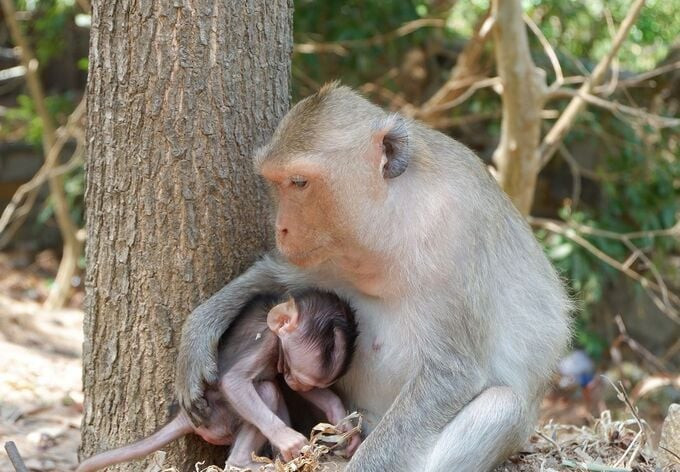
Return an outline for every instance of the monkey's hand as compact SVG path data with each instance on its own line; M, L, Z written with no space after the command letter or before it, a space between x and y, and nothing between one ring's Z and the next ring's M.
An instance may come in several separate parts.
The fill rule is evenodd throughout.
M303 435L288 427L285 427L271 435L270 441L275 448L278 449L283 459L287 462L289 461L298 455L303 446L307 445L307 440Z
M343 450L342 449L342 454L344 457L351 458L361 444L362 441L360 433L356 433L351 436L347 444ZM342 426L340 429L343 430Z
M205 398L205 387L209 384L216 384L217 377L216 347L212 346L212 335L194 327L195 323L201 316L202 304L188 318L184 325L177 361L177 366L175 386L175 392L179 404L196 426L203 424L209 418L208 403Z

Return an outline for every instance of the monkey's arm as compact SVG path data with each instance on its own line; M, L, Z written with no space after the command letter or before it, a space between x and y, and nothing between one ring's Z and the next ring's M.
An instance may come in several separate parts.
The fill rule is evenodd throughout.
M191 417L194 422L199 423L201 418L207 418L206 410L207 405L203 397L205 385L217 383L217 348L220 339L249 300L258 293L269 291L278 292L293 286L295 281L304 284L304 278L299 271L281 260L276 254L272 253L259 260L244 273L232 281L199 306L189 315L184 324L178 353L175 383L175 393L180 405Z
M222 377L220 384L221 390L231 405L244 420L257 428L281 453L285 460L291 460L306 443L306 438L296 431L292 429L266 405L258 393L251 379L244 375L249 369L243 369L236 367Z
M441 366L431 362L421 367L415 376L403 388L392 405L373 431L369 434L348 465L344 472L372 472L412 470L413 465L408 462L415 455L427 450L428 439L436 438L453 419L459 411L483 390L485 382L478 374L479 369L474 362L452 359L451 365Z
M314 405L322 411L330 423L337 425L344 419L347 413L344 405L340 397L331 390L327 388L321 389L316 388L306 392L298 392L302 397ZM359 434L355 434L349 439L344 448L344 452L347 457L351 457L361 443L361 439ZM348 431L352 425L340 425L340 431Z
M346 411L341 399L332 390L325 388L315 388L306 392L299 392L297 393L322 411L330 423L335 424L339 423L346 415Z

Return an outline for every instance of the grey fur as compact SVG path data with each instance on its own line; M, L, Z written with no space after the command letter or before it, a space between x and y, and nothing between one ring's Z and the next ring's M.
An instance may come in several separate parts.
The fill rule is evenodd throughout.
M204 381L215 381L217 341L244 303L257 291L289 289L313 285L334 290L349 299L356 309L360 332L355 361L338 387L347 405L363 411L369 434L345 472L424 471L484 472L521 445L531 431L541 399L558 360L570 338L570 302L559 279L528 226L477 157L462 144L419 123L402 121L408 129L408 172L387 180L386 198L376 207L363 210L363 186L349 169L360 164L377 122L389 119L389 115L348 88L332 85L295 106L283 120L270 142L258 156L258 162L294 160L296 155L316 156L340 176L331 186L347 199L345 228L354 228L356 241L385 261L382 272L392 289L372 294L361 293L350 279L326 267L295 268L276 253L269 254L199 307L187 318L179 351L176 392L183 407L192 411L200 398Z

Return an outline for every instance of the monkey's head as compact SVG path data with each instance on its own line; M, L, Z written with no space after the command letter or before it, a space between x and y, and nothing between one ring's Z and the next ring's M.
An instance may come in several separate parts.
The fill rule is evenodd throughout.
M333 83L324 87L317 93L299 102L282 120L269 143L258 151L255 158L256 170L268 181L276 206L276 243L281 252L291 262L302 267L313 267L339 256L344 256L356 249L368 249L371 243L368 233L379 225L381 216L391 211L386 207L389 200L389 187L408 169L410 157L408 122L398 115L389 115L350 89Z
M293 292L288 300L272 308L268 314L267 321L269 327L279 338L279 350L278 369L289 386L296 391L306 391L316 388L325 388L331 385L347 372L352 359L358 332L354 311L349 304L333 293L308 289Z

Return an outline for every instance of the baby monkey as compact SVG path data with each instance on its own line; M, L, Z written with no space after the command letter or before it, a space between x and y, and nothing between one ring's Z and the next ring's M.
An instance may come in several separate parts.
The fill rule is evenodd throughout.
M291 428L289 414L275 379L280 373L291 388L322 411L330 423L337 423L345 417L345 408L338 396L327 388L347 372L353 355L358 332L353 309L335 294L316 290L302 290L290 293L289 298L268 294L261 294L252 299L241 311L238 317L220 340L218 351L219 383L206 388L205 398L208 404L208 417L202 425L196 427L183 410L156 433L137 442L95 455L80 464L75 472L90 472L118 463L143 457L184 435L193 432L211 444L232 446L227 464L257 470L258 465L251 462L251 452L260 450L268 440L286 461L297 455L307 438ZM361 442L356 434L346 447L346 454L351 455Z

